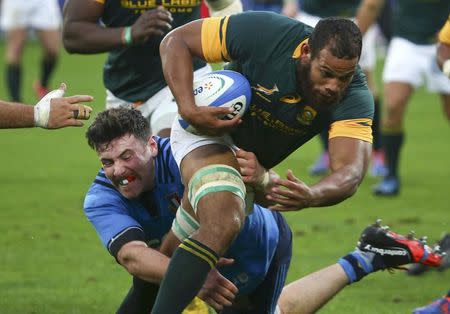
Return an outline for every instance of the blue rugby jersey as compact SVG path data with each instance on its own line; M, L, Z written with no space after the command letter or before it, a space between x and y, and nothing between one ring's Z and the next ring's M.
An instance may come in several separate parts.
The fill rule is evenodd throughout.
M84 205L84 210L87 217L94 226L104 246L111 252L110 247L111 243L124 232L131 228L137 228L143 231L148 245L154 247L160 244L164 235L169 231L184 190L181 180L181 176L172 155L168 139L156 138L158 144L159 152L155 160L155 187L151 193L150 198L129 200L122 196L105 176L103 169L98 173L85 198ZM235 263L220 270L223 275L239 287L239 294L245 294L249 293L262 282L269 268L278 243L279 232L277 224L271 212L255 204L253 213L247 217L242 230L229 249L225 256L235 259Z

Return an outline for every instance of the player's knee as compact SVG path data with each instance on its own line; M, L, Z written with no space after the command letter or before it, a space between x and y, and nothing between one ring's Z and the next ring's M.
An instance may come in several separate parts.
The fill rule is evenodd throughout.
M194 217L193 217L181 206L179 206L176 216L172 224L172 230L176 237L181 241L189 237L196 231L199 229L199 224Z
M216 221L213 223L202 223L198 231L202 238L206 238L208 243L214 243L214 249L220 256L224 253L238 235L242 227L245 218L234 215L221 215L220 217L216 217Z
M195 213L197 213L200 200L206 197L208 198L201 202L206 211L207 209L213 207L237 207L239 213L244 214L246 189L241 176L237 170L230 166L218 164L214 164L202 168L195 172L188 185L188 199ZM237 200L237 204L233 206L234 200Z

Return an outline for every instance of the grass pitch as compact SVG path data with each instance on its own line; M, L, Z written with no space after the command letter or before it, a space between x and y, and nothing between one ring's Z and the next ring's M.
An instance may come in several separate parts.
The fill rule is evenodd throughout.
M131 282L129 276L102 247L96 234L82 213L83 198L100 165L96 156L86 144L84 127L50 131L38 129L4 130L0 132L1 161L0 206L0 248L0 313L113 313L127 292ZM450 231L450 168L448 162L450 154L450 128L442 113L438 97L419 89L411 100L406 120L407 135L401 163L402 189L400 197L390 199L376 198L371 195L371 188L378 180L367 176L355 196L339 205L325 208L312 208L286 215L294 233L294 254L288 279L290 281L335 262L340 257L353 249L362 229L379 217L396 231L405 233L412 229L419 235L427 234L432 242L444 231ZM408 277L401 270L392 275L387 272L374 274L347 288L322 309L321 313L410 313L413 308L427 303L445 293L450 287L450 271L442 273L430 272L419 278ZM102 82L102 67L105 55L89 56L75 56L62 53L57 70L52 81L55 88L61 81L68 84L67 94L90 94L94 96L94 114L104 108L105 93ZM282 174L290 167L297 176L309 183L318 180L308 176L307 169L318 153L319 143L314 139L277 168ZM24 100L28 103L36 103L31 89L32 81L37 78L40 53L38 45L29 44L24 55ZM0 87L0 99L7 99L3 83ZM0 66L0 73L4 73L4 61ZM5 48L0 45L0 54Z

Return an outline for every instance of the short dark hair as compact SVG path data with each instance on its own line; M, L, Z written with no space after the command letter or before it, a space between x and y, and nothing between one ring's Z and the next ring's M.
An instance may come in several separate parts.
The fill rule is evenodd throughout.
M309 44L311 51L311 59L317 57L320 51L325 48L328 48L335 57L342 59L347 59L360 58L362 46L362 36L360 31L356 24L350 20L344 18L330 17L319 20L309 38Z
M109 144L113 140L128 134L134 135L136 138L146 142L151 134L148 120L142 116L141 112L135 109L127 108L114 108L112 109L108 109L98 114L93 122L89 127L85 135L91 148L98 150L100 146Z

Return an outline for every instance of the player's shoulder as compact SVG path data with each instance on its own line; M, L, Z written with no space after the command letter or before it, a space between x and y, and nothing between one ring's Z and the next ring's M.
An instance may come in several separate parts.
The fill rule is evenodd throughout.
M265 11L248 11L236 14L229 17L230 23L231 24L240 29L243 30L256 27L261 29L265 29L272 28L276 30L281 29L287 31L293 29L304 31L306 35L311 33L313 28L310 26L301 22L301 21L279 14L273 12ZM263 35L265 36L267 34L261 33L255 34L254 32L254 36Z
M115 202L121 202L122 197L119 191L115 188L111 182L106 176L103 170L104 169L100 169L91 185L88 190L85 196L84 205L85 208L94 207L98 207L103 204Z

